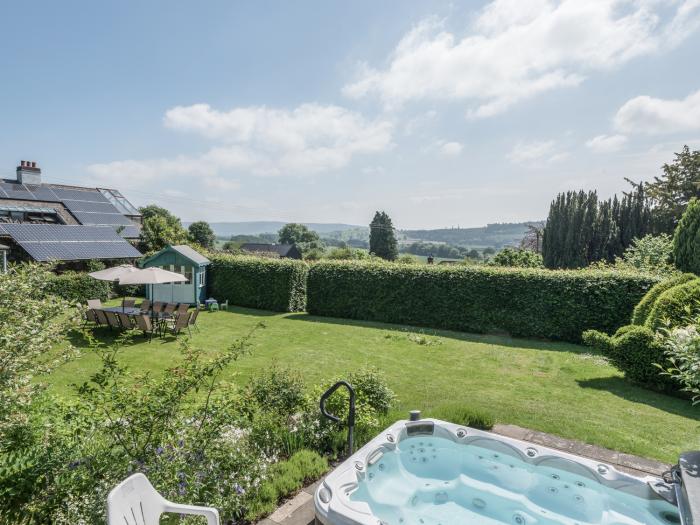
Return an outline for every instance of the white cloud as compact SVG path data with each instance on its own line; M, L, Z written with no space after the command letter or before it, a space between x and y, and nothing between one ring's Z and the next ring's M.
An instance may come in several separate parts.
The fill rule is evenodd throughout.
M515 145L507 156L508 160L516 164L527 164L541 161L560 160L562 153L555 152L555 142L551 141L520 141Z
M464 100L471 103L466 115L473 118L492 116L502 112L515 103L553 89L578 85L593 71L613 68L637 57L659 51L677 44L697 29L700 18L700 2L696 0L560 0L494 0L481 11L470 29L461 34L448 31L445 21L432 18L422 21L403 37L390 56L386 68L377 70L363 64L358 80L344 87L344 94L355 99L376 93L389 108L414 100Z
M599 153L609 153L621 150L627 142L627 137L623 135L606 135L602 134L592 138L585 143L588 148L594 152Z
M700 89L681 100L655 98L648 96L638 96L626 102L618 111L614 119L616 129L628 133L658 134L684 132L700 130Z
M393 124L385 119L367 120L360 114L341 107L332 105L304 104L292 110L258 107L238 108L224 112L212 108L206 104L197 104L190 106L178 106L167 111L164 117L165 126L175 130L199 134L217 143L204 153L196 156L181 156L173 158L119 161L88 166L89 173L106 180L120 179L135 184L186 175L199 175L208 187L224 190L236 188L238 183L227 178L223 174L242 173L265 176L284 175L309 175L340 169L347 165L355 155L370 154L384 151L392 146Z
M443 156L452 157L458 156L463 150L463 145L458 142L447 142L440 147L440 152Z

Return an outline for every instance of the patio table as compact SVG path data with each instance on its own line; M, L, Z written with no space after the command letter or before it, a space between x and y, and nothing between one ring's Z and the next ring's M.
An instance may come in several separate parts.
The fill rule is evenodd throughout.
M155 316L152 309L148 310L148 314L154 324L154 330L161 338L162 334L162 323L167 320L173 318L172 314L160 312ZM103 311L107 311L115 313L123 313L129 315L143 315L147 312L143 312L139 307L126 307L116 306L114 307L104 307L100 309ZM155 324L159 325L157 331L156 328Z

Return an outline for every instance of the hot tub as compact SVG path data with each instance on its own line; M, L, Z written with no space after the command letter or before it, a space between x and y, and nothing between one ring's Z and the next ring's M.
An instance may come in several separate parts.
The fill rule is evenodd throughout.
M433 419L399 421L376 437L327 476L315 493L316 520L325 525L552 525L556 524L577 525L665 525L681 523L677 507L659 496L652 486L661 492L673 493L673 489L658 478L632 476L595 461L486 432Z

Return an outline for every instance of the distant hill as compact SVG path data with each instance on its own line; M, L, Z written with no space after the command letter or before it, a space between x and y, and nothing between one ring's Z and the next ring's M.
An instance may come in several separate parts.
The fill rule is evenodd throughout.
M418 242L443 243L461 247L482 249L488 247L499 249L505 246L517 246L525 234L529 224L543 226L543 220L519 223L497 223L475 228L452 228L428 230L397 230L397 238L402 245ZM359 247L368 247L369 231L368 226L360 226L341 223L303 223L310 229L315 231L331 245L342 242ZM256 221L252 222L214 222L210 224L217 236L222 239L228 239L232 236L259 236L263 234L275 234L287 223L280 221ZM184 223L185 228L190 223Z
M527 231L529 225L543 226L543 221L533 221L521 223L501 223L489 224L485 227L469 228L456 228L429 230L403 230L399 232L405 237L399 242L406 243L418 241L446 243L452 245L473 248L483 248L488 247L501 248L505 246L517 246Z
M265 233L276 233L288 222L274 221L257 221L255 222L212 222L210 224L215 233L219 237L224 237L228 238L232 235L257 235ZM302 223L310 229L320 234L324 234L332 232L341 231L357 228L358 226L339 223ZM189 227L189 223L183 223L185 227Z

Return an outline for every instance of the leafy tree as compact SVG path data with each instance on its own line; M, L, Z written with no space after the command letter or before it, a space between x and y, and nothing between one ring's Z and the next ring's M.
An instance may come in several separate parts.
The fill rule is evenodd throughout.
M172 214L167 210L156 205L148 205L139 209L143 217L143 223L138 245L141 250L145 252L151 252L160 250L168 245L181 244L187 241L187 233L182 226L180 219Z
M676 265L681 271L690 272L700 275L700 199L694 197L688 205L676 229L673 239L673 257Z
M633 239L632 243L625 251L622 258L627 265L638 270L650 273L667 273L673 270L670 263L673 247L673 242L671 236L666 234L662 234L657 236L647 235L641 238L637 238Z
M370 253L374 254L386 260L394 261L398 255L398 247L392 222L389 216L384 212L377 211L370 225Z
M72 347L66 343L67 335L76 322L77 312L70 309L68 303L46 293L52 277L48 267L35 264L22 264L11 267L8 272L0 275L0 453L21 445L26 437L32 406L43 385L35 380L72 355Z
M542 256L534 251L510 248L508 247L500 251L491 259L490 264L498 266L511 267L534 268L543 268Z
M198 221L191 224L188 229L188 233L191 240L206 249L210 250L214 248L216 239L214 232L208 222L204 221Z
M653 207L653 223L655 231L661 233L672 233L692 198L700 198L700 150L691 151L686 144L680 153L676 153L675 158L671 163L662 165L663 175L654 178L654 182L645 182L644 187Z
M481 258L480 254L479 254L478 250L474 249L471 249L466 255L467 258L477 260Z
M490 256L496 253L496 252L495 248L491 247L486 247L482 252L483 256L486 257Z
M278 235L278 242L281 244L293 244L305 255L313 250L315 258L318 252L323 250L324 246L317 232L311 230L303 224L293 223L289 223L279 230Z

